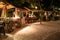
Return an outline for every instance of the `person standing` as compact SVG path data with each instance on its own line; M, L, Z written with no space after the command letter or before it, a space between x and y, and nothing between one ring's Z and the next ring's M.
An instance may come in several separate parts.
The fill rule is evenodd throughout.
M25 24L25 17L23 17L25 16L21 17L21 21L22 25Z
M27 15L25 21L26 19L26 23L29 23L30 19L29 21L29 15Z

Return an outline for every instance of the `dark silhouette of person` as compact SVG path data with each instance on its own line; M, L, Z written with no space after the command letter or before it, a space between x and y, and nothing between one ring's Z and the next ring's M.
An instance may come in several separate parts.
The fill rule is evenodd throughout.
M1 23L0 21L0 35L3 33L5 36L5 29L4 31L5 24L6 23L2 21Z

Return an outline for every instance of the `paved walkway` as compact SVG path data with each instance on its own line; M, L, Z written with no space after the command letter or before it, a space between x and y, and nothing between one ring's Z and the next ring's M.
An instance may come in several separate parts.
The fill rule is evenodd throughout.
M40 22L33 23L28 26L27 26L24 28L18 31L14 34L8 34L6 35L10 36L3 40L60 40L59 36L60 38L60 21L51 21L49 22L42 22L42 24L38 23ZM58 35L57 36L57 34L58 34Z

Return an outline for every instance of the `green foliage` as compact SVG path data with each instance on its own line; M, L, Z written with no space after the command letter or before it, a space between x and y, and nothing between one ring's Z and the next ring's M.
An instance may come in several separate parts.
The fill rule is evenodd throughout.
M38 20L40 17L40 16L39 12L34 12L34 14L37 18Z
M12 17L13 15L14 9L11 9L7 10L7 17Z

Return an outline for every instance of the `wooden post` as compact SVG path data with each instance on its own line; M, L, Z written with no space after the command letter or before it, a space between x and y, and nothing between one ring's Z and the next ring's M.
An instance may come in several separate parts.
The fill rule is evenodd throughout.
M42 20L41 17L42 19L41 14L40 12L40 14L40 25Z
M46 21L48 21L48 11L46 11Z

